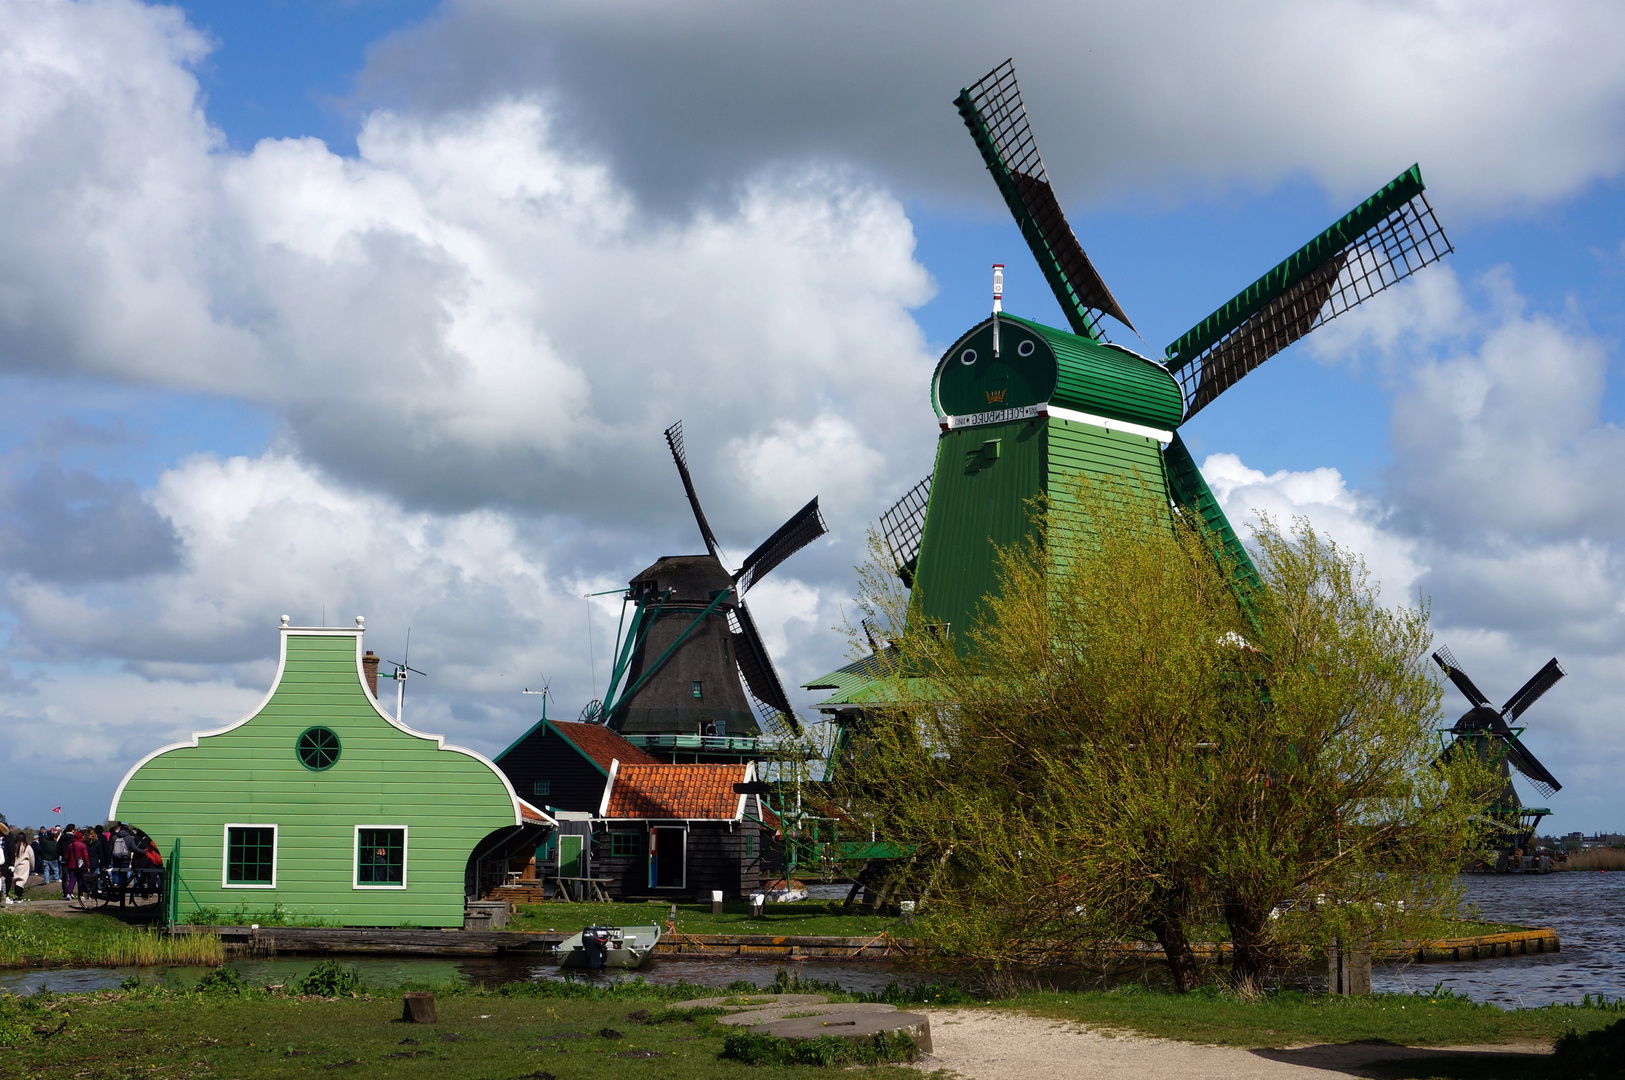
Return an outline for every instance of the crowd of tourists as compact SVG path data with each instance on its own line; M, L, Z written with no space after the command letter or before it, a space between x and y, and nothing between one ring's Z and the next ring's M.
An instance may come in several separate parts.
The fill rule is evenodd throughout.
M4 856L0 869L0 895L7 906L22 900L28 885L60 883L63 898L117 899L122 907L132 897L156 895L161 889L162 856L150 838L120 821L110 825L25 828L0 823L0 850Z

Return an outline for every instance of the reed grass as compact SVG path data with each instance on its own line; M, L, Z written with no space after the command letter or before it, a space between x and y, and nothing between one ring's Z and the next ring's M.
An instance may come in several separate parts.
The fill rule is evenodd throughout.
M1568 856L1566 868L1572 871L1620 871L1625 870L1625 848L1608 847L1573 853Z
M171 965L186 966L215 966L224 962L224 948L217 934L191 934L172 938L161 932L129 926L109 916L93 914L65 918L36 913L20 914L4 913L0 915L0 967L85 965L114 967Z

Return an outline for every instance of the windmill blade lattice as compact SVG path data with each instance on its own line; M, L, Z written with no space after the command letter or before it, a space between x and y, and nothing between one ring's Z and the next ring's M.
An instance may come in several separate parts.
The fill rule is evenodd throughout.
M918 556L932 479L929 475L906 493L879 518L883 540L896 570L902 572Z
M961 91L955 102L987 166L1075 333L1103 340L1098 317L1104 313L1134 329L1069 226L1055 196L1033 137L1010 58L982 79Z
M1514 721L1548 690L1566 675L1555 656L1504 704L1501 711L1506 720Z
M1489 707L1490 701L1458 666L1456 660L1448 647L1442 645L1439 650L1432 654L1435 661L1444 671L1447 676L1468 701L1475 707Z
M792 730L799 735L801 729L781 680L742 597L736 608L730 612L737 664L752 695L769 714L781 713Z
M1186 401L1187 420L1254 369L1311 331L1453 251L1427 200L1419 168L1413 166L1166 348L1166 363L1179 382Z
M786 559L829 531L819 509L819 500L816 496L748 556L734 578L741 596L757 581Z
M683 439L682 424L680 420L669 427L664 433L678 470L687 497L708 550L714 556L720 558L719 545L703 512L689 471Z

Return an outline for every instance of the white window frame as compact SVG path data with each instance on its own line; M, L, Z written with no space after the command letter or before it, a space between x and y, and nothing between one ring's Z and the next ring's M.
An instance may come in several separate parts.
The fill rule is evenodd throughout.
M352 888L356 890L402 890L407 889L410 846L409 841L409 827L403 824L355 824L352 836ZM400 830L403 835L402 862L402 881L398 884L361 883L359 879L360 852L359 843L359 834L362 829L381 830Z
M279 827L274 823L225 823L223 827L222 842L222 889L276 889L280 848ZM272 829L272 879L269 884L236 882L229 881L230 854L230 830L235 829L250 829Z

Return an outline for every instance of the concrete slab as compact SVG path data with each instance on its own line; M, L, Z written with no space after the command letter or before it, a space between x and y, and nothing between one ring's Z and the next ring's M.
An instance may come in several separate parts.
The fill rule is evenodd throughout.
M875 1003L826 1003L804 1004L782 1004L718 1017L717 1023L749 1027L795 1016L822 1016L840 1014L888 1014L897 1012L895 1005Z
M910 1036L923 1053L930 1054L933 1050L929 1017L923 1014L899 1012L851 1012L824 1013L815 1016L779 1019L752 1027L751 1032L793 1039L833 1035L854 1042L866 1042L879 1033Z

